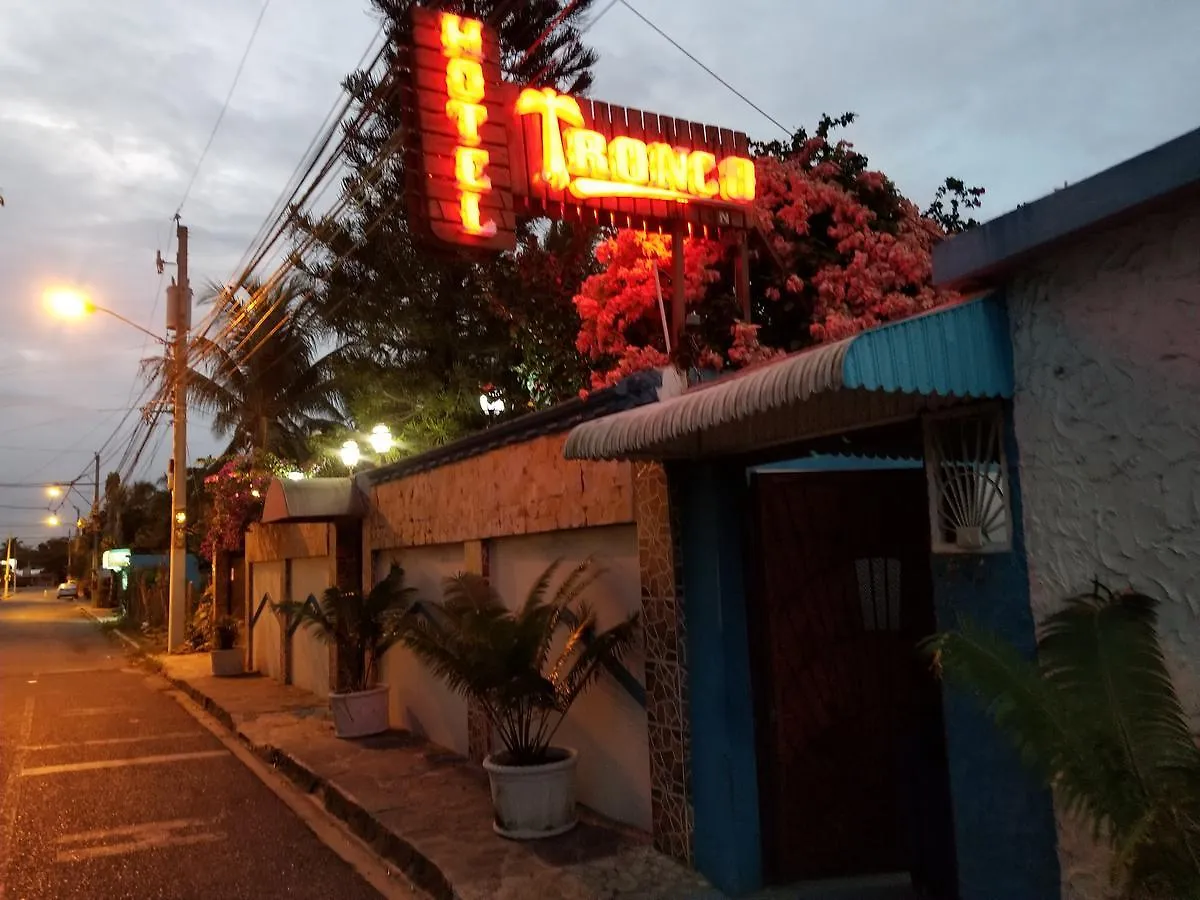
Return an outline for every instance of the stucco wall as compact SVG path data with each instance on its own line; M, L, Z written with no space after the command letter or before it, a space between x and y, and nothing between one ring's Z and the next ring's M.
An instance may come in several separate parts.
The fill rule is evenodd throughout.
M1015 426L1019 446L1032 607L1038 620L1054 610L1063 596L1086 589L1094 577L1114 588L1133 586L1161 599L1160 630L1186 708L1200 727L1200 402L1200 202L1193 198L1174 210L1157 212L1080 240L1040 263L1007 286L1016 375ZM1106 860L1079 829L1060 819L1060 847L1065 897L1092 899L1106 895Z
M252 606L256 610L264 594L269 594L270 602L263 609L253 629L253 668L262 674L277 679L283 679L281 648L282 631L279 617L270 604L283 602L285 560L270 562L259 562L251 565L251 590Z
M404 647L395 646L388 651L381 666L380 681L389 685L390 722L393 727L404 728L427 737L432 741L464 755L468 754L467 708L465 700L452 692ZM383 579L394 562L405 569L406 584L416 589L419 599L440 600L443 579L465 570L463 544L444 544L424 547L384 551L377 555L373 584Z
M330 645L319 636L315 630L302 624L294 633L292 640L292 683L323 698L329 696L330 670ZM332 562L330 557L291 559L291 600L300 604L311 595L319 601L332 579Z
M651 827L651 800L646 711L606 672L574 705L555 737L555 743L579 750L577 777L578 800L603 814L649 831ZM629 525L499 539L490 545L490 581L511 609L522 604L532 584L556 558L564 560L552 585L556 587L574 565L591 555L604 573L583 598L595 607L600 628L608 627L642 608L636 526ZM644 655L640 648L626 657L624 663L634 677L644 684Z

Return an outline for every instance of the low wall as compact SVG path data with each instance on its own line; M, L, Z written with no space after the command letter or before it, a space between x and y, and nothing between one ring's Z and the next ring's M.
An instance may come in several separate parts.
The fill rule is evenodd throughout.
M517 605L546 566L558 556L571 563L592 555L609 570L590 596L604 625L640 608L642 595L631 464L563 460L563 434L538 437L435 468L371 485L368 519L364 531L364 577L376 584L396 561L423 599L439 599L443 578L465 570L486 573L507 603ZM608 816L647 830L652 824L649 751L646 710L607 673L574 707L555 740L580 749L578 785L580 801ZM391 688L391 724L410 728L447 747L477 759L492 748L484 725L463 699L452 694L402 647L390 650L381 673ZM625 661L635 679L645 684L641 651Z
M380 681L389 685L390 720L393 727L409 729L465 756L469 754L467 704L430 673L406 648L396 646L388 652L381 667ZM440 597L442 580L465 569L464 548L463 544L444 544L424 547L386 550L377 555L374 582L382 581L394 563L405 569L406 585L414 587L421 598L434 599Z

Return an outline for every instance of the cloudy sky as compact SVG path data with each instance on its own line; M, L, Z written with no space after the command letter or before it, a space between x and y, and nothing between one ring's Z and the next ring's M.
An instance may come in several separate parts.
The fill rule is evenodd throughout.
M48 319L40 305L43 291L56 283L83 287L101 303L159 333L164 328L155 250L166 252L171 222L218 114L261 6L260 0L5 0L0 6L0 250L0 295L4 303L0 451L4 485L69 480L89 469L93 451L102 448L102 476L125 452L132 418L116 429L136 392L137 363L155 344L118 322L99 317L68 325ZM1200 126L1199 4L1182 0L826 0L629 0L639 10L775 118L788 125L812 124L822 112L856 111L851 140L921 204L947 174L987 187L986 219ZM365 0L272 0L227 114L181 213L192 234L192 282L227 279L337 96L339 79L357 62L377 29ZM595 97L774 138L778 129L705 73L617 2L587 35L600 54ZM0 533L44 539L45 498L35 488L0 487ZM163 474L169 441L153 439L139 473L152 479ZM203 423L195 423L190 443L193 457L218 448ZM88 505L74 494L63 519Z

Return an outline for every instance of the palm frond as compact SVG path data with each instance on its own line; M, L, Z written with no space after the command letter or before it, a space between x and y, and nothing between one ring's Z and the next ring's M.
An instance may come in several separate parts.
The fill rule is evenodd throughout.
M1097 584L1090 593L1068 598L1063 609L1046 619L1038 645L1038 662L1025 661L1009 644L965 626L959 633L940 634L926 644L947 679L970 688L981 699L994 720L1054 788L1067 809L1083 813L1113 847L1114 879L1128 897L1174 898L1200 896L1200 754L1181 703L1171 681L1156 629L1156 600L1138 593L1115 594Z
M575 568L547 601L550 585L560 562L552 563L532 584L519 608L508 610L485 577L464 573L445 580L442 601L428 606L428 615L401 635L405 645L454 691L479 703L496 729L512 761L521 765L541 761L560 722L578 695L599 676L602 664L619 658L632 644L637 616L596 635L594 615L585 605L581 606L583 627L576 626L567 637L569 665L557 666L546 672L547 653L572 604L595 577L589 561Z

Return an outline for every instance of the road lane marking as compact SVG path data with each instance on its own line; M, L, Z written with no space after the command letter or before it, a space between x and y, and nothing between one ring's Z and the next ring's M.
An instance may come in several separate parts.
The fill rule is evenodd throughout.
M305 793L278 771L262 761L246 746L228 732L223 725L182 692L173 690L167 692L198 722L215 737L315 834L317 838L357 872L386 900L431 900L428 894L415 887L401 870L380 856L377 851L352 832L348 826L330 813L315 794Z
M59 713L60 717L75 717L105 715L121 713L130 713L135 711L134 707L123 706L121 707L86 707L66 710Z
M102 760L27 768L20 772L20 777L35 777L56 774L128 767L142 765L150 765L192 760L209 759L229 756L228 750L216 750L157 755L109 760Z
M93 739L71 742L34 745L24 745L20 749L32 752L74 748L84 746L94 746L133 743L160 740L169 740L189 738L208 737L202 732L172 732L160 734L118 738Z
M55 855L56 863L69 863L121 855L170 846L181 846L218 841L226 837L225 832L205 830L217 820L179 819L83 832L57 838L54 843L61 848Z
M16 817L20 787L18 776L23 764L24 753L19 747L28 741L32 732L34 708L34 696L26 697L19 729L18 745L0 793L0 897L3 897L3 885L7 880L8 868L15 835Z

